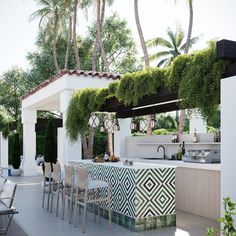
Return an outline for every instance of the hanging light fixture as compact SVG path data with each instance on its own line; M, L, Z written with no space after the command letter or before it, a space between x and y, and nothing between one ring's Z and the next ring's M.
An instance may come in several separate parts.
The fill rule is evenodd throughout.
M137 125L135 119L134 115L131 121L130 128L132 130L136 130Z
M143 132L147 130L147 122L145 118L143 121L142 119L139 123L140 131Z
M100 124L100 132L105 132L105 128L103 119L101 117Z
M116 116L115 118L113 127L113 131L120 131L120 127L119 122Z
M155 128L157 122L155 114L152 114L151 117L150 125L152 129Z
M99 127L99 122L100 124L99 118L94 114L96 113L91 113L91 115L89 119L89 126L93 128L95 128Z

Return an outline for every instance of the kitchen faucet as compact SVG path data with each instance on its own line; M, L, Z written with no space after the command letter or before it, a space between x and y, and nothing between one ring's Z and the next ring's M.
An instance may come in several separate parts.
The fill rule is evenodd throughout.
M163 145L159 145L157 148L157 152L159 152L159 149L162 148L163 148L163 159L166 159L165 151L165 147Z

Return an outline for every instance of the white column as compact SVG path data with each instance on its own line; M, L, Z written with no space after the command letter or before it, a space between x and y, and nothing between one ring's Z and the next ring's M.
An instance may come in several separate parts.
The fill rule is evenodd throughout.
M224 197L230 197L232 201L236 202L236 190L235 186L236 172L236 160L235 156L236 150L236 133L235 129L236 113L236 98L235 94L236 88L236 76L235 76L224 79L221 80L221 200L220 198L221 204ZM223 216L223 211L221 213Z
M8 172L7 174L8 164L8 138L5 139L2 134L2 132L0 132L0 166L5 169L4 176L7 176Z
M22 112L23 135L23 170L24 176L32 176L37 174L37 167L35 162L36 146L36 137L35 126L37 119L37 110L23 109Z
M131 119L129 118L125 119L118 119L119 121L120 127L120 131L115 131L114 134L114 154L119 157L124 158L126 157L126 137L127 137L131 136L131 132L130 127Z
M71 142L68 137L66 133L66 128L65 126L67 114L67 110L70 100L72 96L73 90L65 90L60 93L60 110L63 114L63 127L60 129L59 134L58 144L64 146L58 146L59 160L64 164L68 164L68 161L73 160L80 160L82 157L82 148L81 141L80 137L76 142Z
M191 113L190 120L190 124L189 133L192 134L193 134L195 130L195 128L197 133L207 133L207 126L206 122L199 112L197 112L197 111L193 109L193 112Z

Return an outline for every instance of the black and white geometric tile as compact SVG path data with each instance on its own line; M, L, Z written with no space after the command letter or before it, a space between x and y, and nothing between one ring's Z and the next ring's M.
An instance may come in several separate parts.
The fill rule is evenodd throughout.
M128 168L120 166L109 166L109 164L91 163L75 162L71 162L75 169L79 166L83 166L88 169L92 178L94 178L110 182L112 190L112 210L118 213L134 218L142 218L175 214L175 168L169 168L143 169Z

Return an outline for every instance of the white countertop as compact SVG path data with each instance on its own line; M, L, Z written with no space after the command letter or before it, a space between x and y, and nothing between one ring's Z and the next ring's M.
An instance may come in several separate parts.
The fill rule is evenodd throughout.
M168 161L167 163L153 163L145 162L137 160L133 161L133 165L132 166L126 165L123 164L126 159L121 159L120 161L116 162L97 162L99 163L94 162L91 160L86 160L70 161L73 162L79 162L92 164L97 165L104 165L118 167L122 168L137 169L150 169L167 168L173 168L177 167L173 165L168 165ZM133 159L128 159L131 160L135 160Z
M221 164L214 164L216 163L210 164L192 163L185 162L181 161L167 160L155 160L157 159L152 160L148 159L144 159L137 157L133 158L126 158L129 160L133 160L133 162L137 162L160 165L165 165L177 167L190 168L198 169L211 170L220 171L221 169Z
M159 168L174 168L178 167L189 168L198 169L209 170L220 171L221 169L221 165L219 164L207 164L193 163L189 163L181 161L165 160L154 160L138 158L122 158L121 161L117 162L112 162L96 163L91 161L93 160L81 160L82 162L87 163L94 164L107 165L111 166L127 168L136 169L140 169ZM133 166L131 166L123 165L124 160L127 160L125 159L132 160L133 162Z

